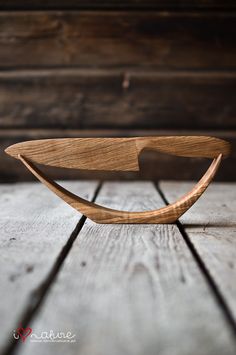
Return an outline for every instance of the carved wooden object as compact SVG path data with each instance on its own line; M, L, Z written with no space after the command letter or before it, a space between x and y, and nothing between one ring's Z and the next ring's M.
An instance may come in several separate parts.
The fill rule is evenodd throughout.
M44 184L67 203L94 221L100 223L170 223L174 222L193 205L206 189L212 180L220 164L222 157L228 155L230 151L230 147L229 143L218 138L202 136L172 136L168 137L143 137L121 138L94 138L52 139L29 141L16 144L11 146L6 149L6 153L18 159ZM139 171L139 165L138 160L139 154L144 150L154 150L173 155L187 157L194 157L213 158L213 161L205 174L192 190L174 203L160 209L142 212L132 212L115 210L90 202L75 195L62 187L47 177L39 168L35 166L35 163L52 166L68 168L95 170L118 171Z

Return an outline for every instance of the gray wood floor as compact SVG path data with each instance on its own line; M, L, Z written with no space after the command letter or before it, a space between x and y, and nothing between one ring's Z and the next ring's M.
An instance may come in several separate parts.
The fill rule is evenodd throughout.
M44 354L121 355L187 355L191 354L206 355L236 354L236 184L214 183L194 206L174 225L99 225L80 215L39 183L0 184L0 243L1 247L0 270L0 354L39 355ZM172 201L192 187L190 182L162 182L158 185L151 182L108 182L101 185L97 182L64 182L67 188L81 196L109 207L131 211L153 209ZM20 327L33 329L25 341L14 339L15 330ZM54 338L46 339L51 330ZM70 331L72 340L64 337Z

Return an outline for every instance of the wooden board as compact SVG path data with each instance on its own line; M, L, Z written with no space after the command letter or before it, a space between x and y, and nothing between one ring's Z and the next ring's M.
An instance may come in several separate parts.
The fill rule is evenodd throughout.
M0 68L62 67L128 67L133 66L141 68L172 69L211 69L235 69L236 57L235 39L236 31L235 21L236 17L234 12L164 12L100 11L33 12L0 12Z
M70 9L91 9L118 8L125 9L129 8L140 9L151 9L149 8L158 9L194 9L198 8L202 9L219 9L235 9L235 2L232 0L224 0L226 1L218 0L180 0L182 1L174 0L146 0L148 1L142 0L102 0L104 1L98 0L89 1L83 0L44 0L43 2L39 0L24 0L22 3L17 0L9 0L0 2L0 9Z
M215 136L230 141L232 145L232 153L230 157L222 162L222 166L217 174L216 179L233 181L236 177L236 171L234 167L236 163L236 136L230 131L177 131L169 130L171 131L148 130L144 131L136 130L62 130L42 130L38 129L30 130L10 130L0 130L0 173L1 181L7 181L32 180L32 176L22 164L4 153L4 149L17 142L35 139L69 137L94 137L98 136L102 137L128 136L165 135L208 135ZM174 179L199 179L210 164L210 160L206 159L176 158L172 156L155 152L143 152L140 157L140 164L141 170L139 173L121 172L98 172L53 168L42 168L47 174L55 179L70 178L81 178L113 180L118 178L127 179Z
M183 225L190 240L203 262L228 305L236 323L236 271L235 267L236 253L236 242L235 238L236 218L235 212L236 208L236 193L235 184L227 184L221 183L212 185L201 198L180 220ZM178 196L189 190L191 183L184 183L164 182L160 185L163 192L169 201L173 201Z
M175 354L188 355L196 350L199 355L234 354L235 349L231 337L230 330L222 312L177 227L173 225L129 225L99 225L87 220L74 244L48 296L34 321L30 323L35 333L51 330L69 332L76 335L76 343L60 343L46 344L26 342L20 349L19 354L42 354L42 348L44 353L96 355L140 354ZM143 210L160 207L163 203L152 183L107 183L102 188L96 201L110 207L132 210Z
M0 349L1 353L7 342L8 341L13 341L13 332L19 325L26 310L34 306L38 301L45 287L43 283L50 277L50 273L54 267L60 263L60 259L65 251L69 248L69 244L63 249L74 232L75 234L81 215L68 206L42 185L37 183L26 183L14 185L8 184L4 185L0 185L0 223L1 237L0 282L1 286L0 291L0 312L1 316ZM63 185L88 199L92 199L97 185L95 182L71 182Z
M138 129L191 129L232 129L236 127L235 115L236 109L235 95L236 87L236 72L161 72L126 70L75 70L66 69L62 70L31 70L0 72L0 128L42 128L99 129L129 129L134 127Z

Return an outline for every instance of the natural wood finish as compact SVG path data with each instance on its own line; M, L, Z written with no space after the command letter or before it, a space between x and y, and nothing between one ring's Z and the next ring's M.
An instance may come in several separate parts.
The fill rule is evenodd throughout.
M228 156L230 152L230 143L218 138L205 136L176 136L156 137L148 136L150 137L112 138L73 138L49 139L21 142L6 148L5 152L18 160L20 155L36 163L58 167L79 169L115 171L135 171L139 170L138 159L139 155L145 150L152 150L176 156L184 157L207 158L216 158L220 153L224 156Z
M227 142L211 137L180 137L145 137L123 138L89 138L67 139L32 141L20 143L7 148L6 153L22 161L27 168L42 182L55 193L74 208L93 220L100 223L161 223L174 222L195 203L208 186L217 171L223 155L229 155L230 147ZM34 166L33 162L54 166L73 168L103 170L138 170L138 156L143 149L155 150L179 156L192 157L216 157L208 170L192 191L181 198L173 204L159 210L140 212L135 212L119 211L106 208L84 200L64 189L54 182L46 177L39 169Z
M230 310L232 316L236 323L236 269L235 265L236 257L236 240L235 236L236 218L236 185L233 183L229 184L221 183L215 183L210 186L207 192L193 208L186 213L180 220L192 244L205 265L214 281L221 293ZM164 195L169 202L175 200L178 195L184 193L190 189L192 184L189 182L163 182L160 183L160 187Z
M26 0L19 2L19 0L8 0L0 3L0 9L5 10L22 10L29 9L33 10L51 9L57 10L64 9L72 10L73 9L105 9L142 9L158 9L167 10L200 9L235 9L236 6L234 0L171 0L123 0L95 0L91 1L85 0L43 0L45 1L37 0Z
M224 130L236 128L236 122L235 118L236 106L235 94L236 90L236 73L232 71L167 71L144 71L124 68L106 70L90 69L83 69L17 70L0 72L0 128L34 128L69 129L135 129L181 129L220 129ZM125 77L128 87L124 88Z
M234 340L231 336L229 325L206 280L176 225L98 225L87 219L47 296L40 310L30 324L36 333L46 330L69 331L76 335L76 343L38 343L26 342L19 350L18 355L42 355L42 346L44 354L51 355L59 354L82 355L171 355L188 355L192 354L205 355L231 355L235 353ZM96 202L115 209L126 209L130 211L160 208L164 205L153 184L149 182L112 182L104 184L98 195ZM202 211L202 217L205 212L205 207ZM210 207L214 210L214 205Z
M97 223L150 223L173 223L193 205L204 192L212 180L220 164L222 155L219 155L217 159L215 159L208 170L196 186L188 193L169 206L157 210L142 212L133 212L113 210L87 201L71 193L50 179L37 168L31 162L26 160L23 156L19 155L19 158L30 171L43 183L58 196L71 206L85 215Z
M162 12L146 11L142 12L128 11L99 11L33 12L0 12L0 66L4 68L61 67L77 66L82 67L121 67L126 68L132 66L139 67L165 69L205 69L236 69L236 55L235 41L236 31L235 23L236 17L235 12Z
M201 176L207 170L209 163L207 159L184 158L184 157L179 158L170 155L159 153L156 151L143 151L139 158L140 171L136 172L120 171L92 171L50 167L42 168L52 179L57 180L69 179L112 180L122 179L131 180L153 180L157 181L162 179L189 180L199 180ZM5 129L0 131L0 182L32 181L34 179L33 175L28 172L20 161L11 159L3 152L7 147L19 142L35 139L44 139L64 137L70 138L83 137L100 137L145 136L154 135L169 136L178 135L180 132L173 130L169 131L163 130L151 130L141 130L81 130L69 129L71 130L57 129L52 130L44 129ZM188 136L191 135L208 135L222 138L230 142L232 149L232 154L226 159L222 160L222 168L218 170L215 180L220 181L234 181L236 178L236 169L234 169L236 162L236 157L234 153L236 150L236 136L233 131L218 131L181 131L181 134Z
M4 184L0 185L0 227L1 232L0 245L1 254L0 263L0 300L0 325L1 329L0 336L0 353L3 354L3 349L9 343L13 341L13 331L18 327L25 310L29 307L33 307L40 297L44 283L48 276L60 257L62 251L80 220L81 215L56 198L53 194L49 194L41 184L35 183L20 183L16 184ZM97 186L97 182L83 182L63 182L63 186L74 191L89 200L93 198Z

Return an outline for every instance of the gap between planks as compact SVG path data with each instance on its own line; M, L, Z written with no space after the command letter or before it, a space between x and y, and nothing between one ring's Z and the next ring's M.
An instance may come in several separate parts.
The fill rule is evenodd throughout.
M184 226L179 219L175 224L176 224L182 236L191 252L193 257L200 269L202 273L205 277L207 283L208 283L213 295L218 303L220 308L221 308L226 319L230 326L234 338L236 335L236 323L234 318L231 312L227 302L224 296L221 292L214 279L211 275L204 261L200 255L189 237L187 232ZM164 203L167 205L170 203L164 191L158 183L155 185Z
M74 242L83 226L86 220L86 216L82 215L74 229L70 235L67 242L63 247L56 260L44 281L33 291L28 302L28 304L19 320L16 323L15 330L20 323L25 329L36 315L48 292L50 288L57 276L66 258L72 247ZM2 352L2 355L7 355L14 354L17 349L19 345L19 342L10 340ZM103 183L99 182L91 200L94 203Z
M23 326L29 323L35 316L46 296L50 287L54 281L62 266L64 261L71 249L75 240L79 234L85 222L86 218L84 215L80 220L71 234L65 246L64 246L48 276L45 280L37 289L31 297L31 301L26 309L23 317L21 323ZM230 324L233 331L235 332L236 328L230 317L230 313L224 300L213 280L209 274L203 262L197 252L192 245L183 226L178 221L177 226L181 234L192 254L194 259L201 271L204 275L214 295L220 306L223 310L227 320ZM17 348L16 343L10 345L3 354L13 354ZM160 188L159 185L155 185L164 203L168 203L163 192ZM94 194L92 201L95 201L98 195L102 185L100 182Z
M76 333L79 337L78 348L71 347L71 354L101 354L120 354L119 349L126 354L140 354L149 349L148 354L156 354L156 345L160 347L160 354L167 354L163 347L177 346L177 354L189 353L185 350L197 344L201 348L198 353L207 353L202 341L210 345L208 354L222 353L220 336L214 337L221 328L220 335L228 333L228 325L215 301L203 276L189 249L175 225L130 226L104 225L97 225L87 219L67 258L63 267L34 325L34 329L59 328L65 325L71 329L76 328ZM128 183L124 184L106 183L98 195L98 202L114 208L118 207L131 209L150 208L157 204L163 204L157 190L149 183ZM24 349L24 354L41 354L42 347L28 343ZM62 296L69 288L71 293L66 298ZM223 347L227 353L231 353L231 348L225 348L226 342ZM81 263L86 261L86 269L81 267ZM150 203L142 202L141 195ZM73 273L77 276L80 271L80 276L72 279ZM183 336L187 344L180 339L179 335ZM59 353L64 353L62 343ZM193 306L188 307L194 298ZM60 308L60 314L54 312ZM180 324L182 315L184 322ZM177 335L170 331L176 330ZM140 316L144 317L140 323ZM194 332L199 330L200 334Z

